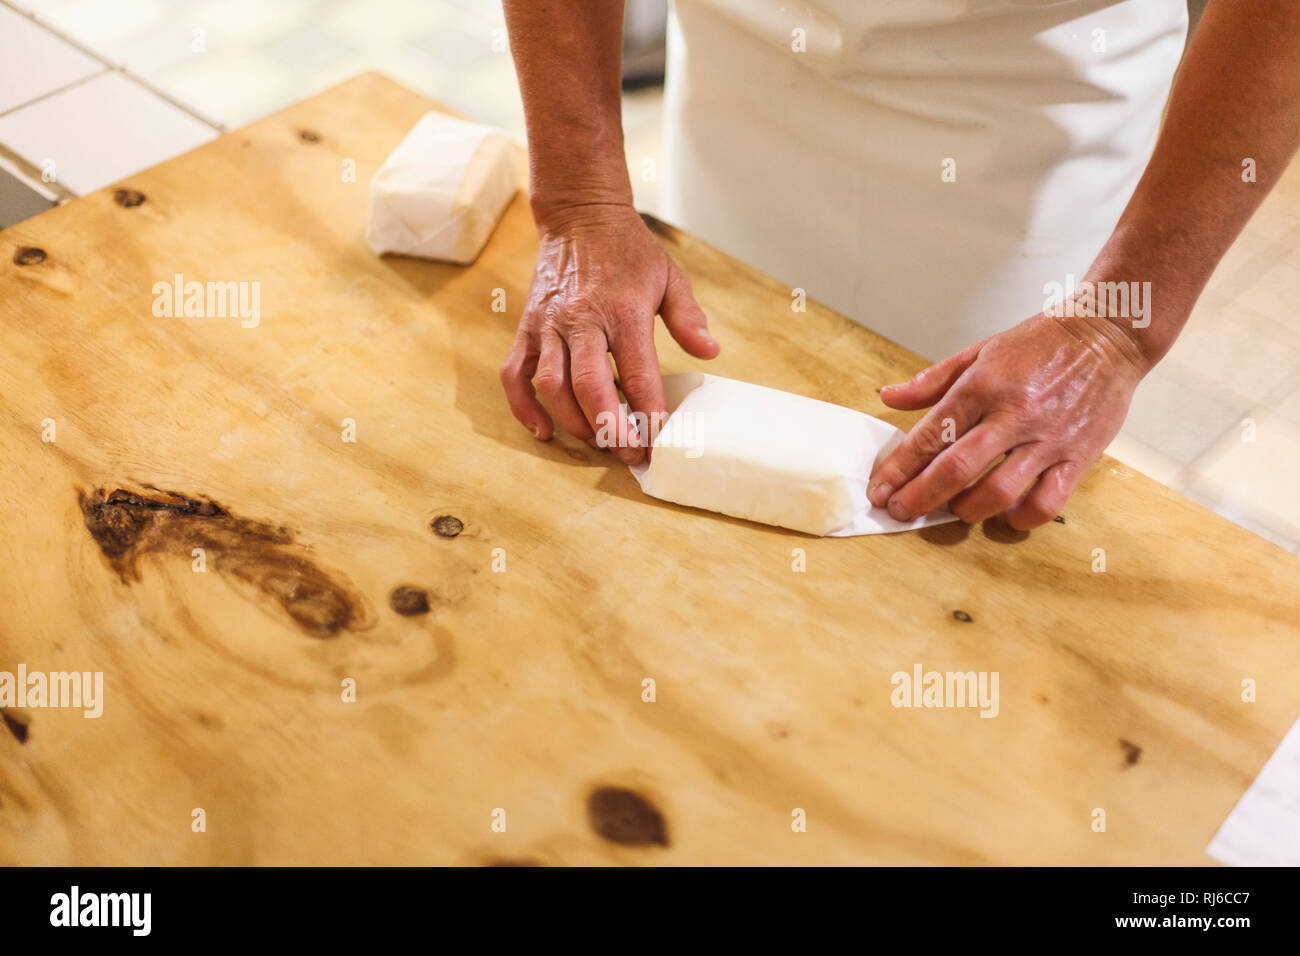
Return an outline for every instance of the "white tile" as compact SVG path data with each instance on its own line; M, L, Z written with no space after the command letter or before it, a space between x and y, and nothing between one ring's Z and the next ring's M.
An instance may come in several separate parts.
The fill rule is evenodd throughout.
M160 74L156 82L171 95L231 128L243 125L284 107L308 95L305 78L253 49L208 53Z
M1177 489L1179 476L1183 466L1125 431L1121 431L1106 449L1105 453L1137 471L1168 487Z
M1255 403L1265 400L1300 364L1300 333L1266 314L1238 305L1233 307L1211 311L1197 309L1160 368L1177 365L1185 379L1203 381L1238 394ZM1272 310L1280 315L1282 310Z
M1293 376L1292 381L1293 386L1286 395L1277 402L1275 410L1279 416L1295 425L1300 426L1300 370L1297 370L1297 374Z
M1189 465L1209 449L1224 432L1238 424L1253 404L1249 398L1213 382L1203 379L1172 363L1160 363L1139 385L1122 432L1180 465Z
M188 7L187 3L176 3L171 0L60 0L60 2L31 2L36 16L95 52L112 60L114 45L153 26L166 16L176 16L179 8Z
M103 64L26 17L0 4L0 113L8 112L39 97L105 70Z
M176 66L205 56L206 52L196 52L190 28L183 24L162 23L155 29L148 30L112 45L111 49L103 51L117 64L123 67L133 74L154 83L166 71Z
M375 48L387 48L403 44L412 37L424 36L436 30L454 28L458 19L457 10L448 3L433 3L428 0L342 0L325 11L321 24L323 28L349 38L357 45Z
M197 4L195 13L191 15L192 27L204 29L208 52L231 52L247 48L312 24L328 6L316 0L207 0Z
M359 74L376 68L380 63L384 62L382 58L376 58L365 52L357 52L329 64L321 68L303 74L304 82L304 96L310 96L343 82Z
M215 138L216 131L120 73L107 73L0 117L0 141L30 163L40 168L47 159L54 160L58 181L77 194L84 194L115 182Z
M433 97L466 116L477 121L504 129L521 143L524 136L524 117L522 104L510 57L506 54L488 53L469 65L452 70L433 92Z
M431 53L408 44L396 48L378 70L384 74L415 91L434 98L435 92L444 79L445 72L442 66Z
M300 73L308 73L328 70L339 62L351 59L358 52L356 45L346 38L338 35L332 31L311 27L280 35L260 46L259 51L278 63Z
M1268 529L1276 538L1294 542L1300 539L1300 496L1296 496L1296 475L1300 473L1300 427L1262 406L1250 411L1248 418L1254 427L1235 429L1226 433L1204 459L1197 462L1185 493L1198 500L1204 501L1224 516L1243 524L1252 521Z
M483 62L487 59L498 59L509 65L513 76L513 63L507 54L494 52L492 48L493 39L490 27L476 22L463 29L459 27L436 30L413 41L412 45L429 52L444 69L458 71Z

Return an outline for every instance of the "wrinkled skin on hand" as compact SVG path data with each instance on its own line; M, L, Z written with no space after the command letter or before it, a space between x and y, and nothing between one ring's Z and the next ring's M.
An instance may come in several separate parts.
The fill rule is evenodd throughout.
M1138 382L1149 369L1133 342L1133 330L1096 315L1067 317L1039 314L1002 333L983 340L925 370L906 383L886 387L881 394L886 405L898 409L931 409L873 473L867 495L874 506L886 506L893 517L906 521L948 503L959 519L972 524L1004 512L1009 525L1021 531L1036 527L1055 517L1082 476L1120 430ZM988 466L1005 453L1006 458L969 486Z
M688 353L704 360L718 355L718 346L708 333L705 315L692 295L690 283L631 206L602 204L586 207L544 227L531 288L514 343L500 373L501 381L515 417L540 440L552 438L555 420L572 435L596 447L610 447L629 465L643 459L649 440L622 411L607 355L612 353L621 385L632 412L647 416L643 421L660 422L666 411L661 375L654 340L654 320L657 312L678 344Z

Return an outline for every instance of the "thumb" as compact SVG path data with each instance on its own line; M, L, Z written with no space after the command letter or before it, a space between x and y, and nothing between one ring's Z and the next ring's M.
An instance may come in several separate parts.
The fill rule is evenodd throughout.
M933 406L976 359L986 340L982 340L940 362L927 367L904 383L885 386L880 393L882 401L889 407L901 410L915 410Z
M689 279L670 259L667 283L659 311L665 325L676 342L689 354L697 358L711 359L721 351L717 343L708 332L706 316L694 298Z

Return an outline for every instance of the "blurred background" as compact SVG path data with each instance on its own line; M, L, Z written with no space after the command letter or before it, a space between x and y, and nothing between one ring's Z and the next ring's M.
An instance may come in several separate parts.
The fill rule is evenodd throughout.
M504 128L523 143L524 125L499 0L0 0L0 227L106 185L363 71L378 70L471 118ZM1235 250L1225 260L1205 301L1230 293L1235 306L1209 319L1201 308L1168 358L1143 382L1125 427L1109 451L1117 458L1294 552L1300 552L1300 500L1292 490L1300 470L1300 317L1278 304L1296 300L1290 272ZM627 0L623 115L629 167L638 208L657 211L666 0ZM1298 217L1277 214L1300 199L1300 176L1295 165L1251 228L1290 231L1300 248ZM1242 442L1245 421L1268 433L1269 441ZM1193 22L1206 0L1190 0ZM58 157L57 175L47 175L51 158Z

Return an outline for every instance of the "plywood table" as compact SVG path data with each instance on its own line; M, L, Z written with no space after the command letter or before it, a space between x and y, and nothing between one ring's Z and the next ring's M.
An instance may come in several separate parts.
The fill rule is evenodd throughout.
M957 524L905 535L822 540L649 500L618 461L565 436L539 444L510 417L496 378L525 298L537 241L522 194L472 268L375 257L363 242L369 178L430 101L371 73L137 176L0 233L0 671L102 673L102 716L70 708L8 707L0 733L0 862L29 864L604 863L1205 863L1205 845L1300 711L1300 609L1296 558L1109 459L1092 469L1059 521L1027 534ZM920 368L919 358L820 306L792 314L789 290L667 225L654 226L691 276L725 353L709 370L859 408L906 427L917 416L885 410L876 390ZM998 673L997 716L972 708L894 707L892 674L922 671ZM259 284L260 322L167 308L155 286L182 281ZM701 367L660 340L668 371Z

